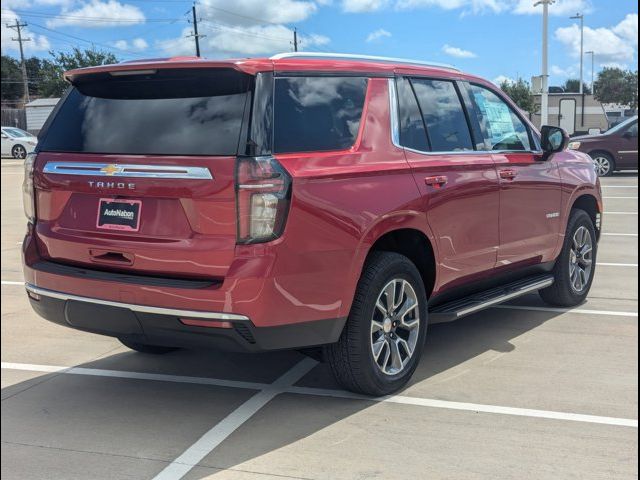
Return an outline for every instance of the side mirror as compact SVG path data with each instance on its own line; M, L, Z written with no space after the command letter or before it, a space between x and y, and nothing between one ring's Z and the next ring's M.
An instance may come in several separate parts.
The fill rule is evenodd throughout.
M566 131L559 127L546 125L541 127L541 141L545 159L554 153L564 151L568 146L570 138Z
M2 139L6 139L9 138L6 134L2 133L1 136Z
M637 136L637 132L635 135L633 131L627 130L622 136L623 138L628 139L636 138Z

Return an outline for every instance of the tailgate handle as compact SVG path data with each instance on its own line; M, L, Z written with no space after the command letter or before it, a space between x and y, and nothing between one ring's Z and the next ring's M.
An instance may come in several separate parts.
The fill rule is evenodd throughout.
M133 265L133 255L124 253L118 252L99 250L90 250L89 252L91 256L92 261L100 263L116 264L125 265Z

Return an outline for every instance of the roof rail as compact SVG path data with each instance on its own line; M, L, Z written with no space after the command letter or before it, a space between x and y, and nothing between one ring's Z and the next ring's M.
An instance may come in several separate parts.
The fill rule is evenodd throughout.
M457 67L447 64L434 62L408 59L389 57L355 54L331 53L325 52L286 52L274 55L269 59L274 60L296 58L321 58L349 60L360 60L374 62L399 63L409 65L415 65L426 66L449 69L451 70L460 71Z

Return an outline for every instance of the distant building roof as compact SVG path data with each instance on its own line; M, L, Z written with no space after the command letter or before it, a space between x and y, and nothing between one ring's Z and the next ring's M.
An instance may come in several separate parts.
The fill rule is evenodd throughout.
M26 104L26 107L44 107L55 106L61 98L40 98L42 99L37 99L30 102Z

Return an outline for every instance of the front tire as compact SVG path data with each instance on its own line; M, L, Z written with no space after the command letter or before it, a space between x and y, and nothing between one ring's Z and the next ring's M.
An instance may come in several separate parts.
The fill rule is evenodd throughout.
M172 352L179 349L174 347L168 347L156 345L152 345L133 341L121 338L119 338L120 342L127 347L133 350L141 353L150 354L164 354Z
M339 341L325 348L325 357L336 379L341 386L356 393L377 396L389 394L403 387L413 374L419 362L426 335L427 323L427 301L425 289L420 273L412 262L405 256L390 252L373 252L366 263L359 281L350 314Z
M540 291L540 295L546 303L556 306L569 307L581 304L586 298L589 292L594 278L597 253L596 231L592 220L587 212L575 208L571 213L568 224L563 248L556 262L553 272L555 279L554 285Z

